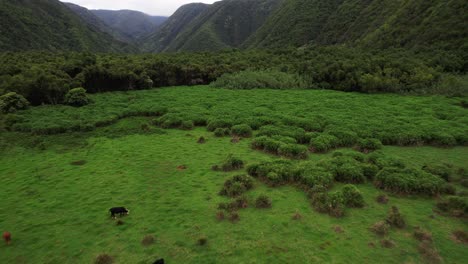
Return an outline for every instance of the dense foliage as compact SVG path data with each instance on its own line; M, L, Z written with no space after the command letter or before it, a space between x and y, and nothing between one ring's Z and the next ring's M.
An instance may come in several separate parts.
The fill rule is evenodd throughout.
M23 110L27 108L29 106L29 102L21 95L18 94L14 92L11 92L4 95L0 96L0 113L13 113L19 110Z

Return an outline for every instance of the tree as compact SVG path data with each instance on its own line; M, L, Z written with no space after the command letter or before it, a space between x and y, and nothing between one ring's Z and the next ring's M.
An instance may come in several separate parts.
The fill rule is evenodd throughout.
M0 96L0 112L7 113L13 113L17 111L17 110L21 110L26 109L29 105L29 103L23 96L18 94L14 92L11 92L4 95Z
M83 88L74 88L69 91L65 96L65 104L77 107L80 107L89 104L89 98L87 97L86 90Z

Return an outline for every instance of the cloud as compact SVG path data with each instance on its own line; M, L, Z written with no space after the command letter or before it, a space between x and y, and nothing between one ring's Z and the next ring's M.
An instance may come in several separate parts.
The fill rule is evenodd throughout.
M213 3L218 0L151 0L60 0L63 2L69 2L85 7L89 9L105 9L114 10L127 9L140 11L152 15L160 15L169 16L173 14L179 7L185 4L196 2Z

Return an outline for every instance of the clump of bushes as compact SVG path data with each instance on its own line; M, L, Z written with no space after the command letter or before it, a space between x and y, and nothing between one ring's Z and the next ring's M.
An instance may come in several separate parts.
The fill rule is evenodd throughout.
M244 166L244 161L239 158L232 155L228 155L228 156L225 160L221 166L221 169L226 172L236 170L242 169Z
M233 122L232 120L224 119L212 119L211 121L210 119L207 125L207 130L211 132L215 131L217 128L221 128L228 129L233 126Z
M326 188L330 188L332 186L334 177L333 174L324 168L309 162L304 163L300 164L295 168L294 175L295 180L309 188L313 188L313 187L318 185L322 186Z
M383 146L383 145L380 140L371 138L369 139L362 139L358 141L358 145L357 146L359 151L366 153L370 153L369 152L381 149Z
M255 204L256 208L271 208L272 204L272 202L270 198L268 196L264 195L260 195L255 201Z
M427 164L422 167L422 169L423 171L436 175L447 181L450 181L453 173L453 168L451 165L445 164Z
M182 122L180 126L181 129L186 130L192 130L194 127L194 122L190 120L186 120L182 121Z
M249 125L245 124L239 124L241 125L236 125L231 127L231 133L233 136L244 137L251 137L253 132L252 128Z
M321 161L318 165L322 166L332 172L336 181L347 183L362 183L366 181L366 175L364 174L364 170L365 164L355 159L360 157L358 155L356 158L349 156L335 156L333 158Z
M378 235L383 236L389 235L388 234L390 229L390 225L385 221L380 221L376 223L371 227L371 230Z
M78 107L84 106L89 104L90 100L87 95L85 89L80 87L81 88L74 88L68 91L64 99L64 103L71 106Z
M404 228L406 225L406 223L403 217L396 206L392 206L392 207L386 219L386 222L391 226L398 228Z
M225 181L223 188L220 192L220 195L223 195L231 197L235 197L240 195L253 188L253 180L250 176L244 175L237 175Z
M248 174L254 177L259 178L267 182L271 185L275 186L283 184L293 179L293 166L290 161L282 160L278 160L270 162L264 162L257 164L250 165L247 169Z
M381 204L387 204L389 200L388 196L383 194L379 195L378 195L376 199L377 202Z
M263 150L273 154L295 159L306 159L308 156L308 151L307 147L300 145L296 144L296 139L289 137L276 135L271 137L266 136L262 136L255 138L252 142L252 148L259 150Z
M385 168L377 174L374 182L377 187L392 192L406 194L417 194L436 195L442 192L445 181L439 177L425 172L421 170L392 168Z
M443 212L447 213L450 215L457 217L462 217L468 214L468 198L464 197L456 196L450 196L445 199L441 201L440 201L436 204L437 208Z
M348 207L353 207L360 208L364 206L364 200L362 194L358 189L356 186L350 184L343 186L342 192L344 200L344 204Z
M295 144L282 144L278 149L278 154L285 157L297 159L306 159L308 156L308 151L307 147L301 145Z
M23 110L28 108L29 106L29 102L21 95L14 92L11 92L0 96L0 112L5 113L13 113L19 110Z
M214 82L211 85L218 88L237 89L264 89L262 88L271 89L300 89L306 87L304 80L299 75L278 71L270 70L268 71L243 71L235 73L226 73L220 77Z
M344 214L345 205L344 204L344 198L341 192L328 193L325 187L317 185L309 191L309 196L311 199L311 203L315 210L322 213L326 213L331 216L338 217L342 217Z
M326 152L334 148L338 147L339 143L339 139L336 137L332 135L328 134L322 134L310 140L310 147L312 151L317 152Z
M217 137L221 137L228 136L231 132L229 128L216 128L214 131L214 135Z
M432 234L429 232L419 227L416 227L414 231L413 236L418 240L422 242L423 241L427 241L432 242Z

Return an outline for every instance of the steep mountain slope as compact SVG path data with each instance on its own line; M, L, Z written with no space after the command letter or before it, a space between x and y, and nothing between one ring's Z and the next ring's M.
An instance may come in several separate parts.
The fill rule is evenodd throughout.
M240 47L248 37L260 27L275 8L277 7L281 0L224 0L205 7L200 6L197 10L202 12L187 23L184 29L179 31L179 33L168 41L163 42L159 41L155 51L209 51ZM195 11L190 14L195 14Z
M65 4L75 13L81 17L84 21L91 25L96 27L97 28L101 31L107 33L117 39L121 41L127 42L131 42L131 39L125 36L116 30L113 29L105 23L90 10L84 7L71 3L63 3Z
M134 41L146 36L151 33L159 26L167 20L167 17L157 16L151 16L141 12L129 10L120 10L116 11L110 10L91 10L92 13L102 20L105 24L119 33L126 38Z
M461 47L467 43L466 21L468 21L468 2L461 0L332 0L328 1L314 0L286 0L281 6L247 42L245 46L254 48L265 47L299 46L309 44L345 44L376 48L405 47L409 48L427 46L437 47L454 50Z
M107 52L116 52L127 50L126 45L117 41L107 33L100 31L97 27L87 24L64 4L56 0L0 0L0 51L46 50L51 51L69 50L74 51Z
M147 52L160 52L167 48L175 39L178 35L192 23L194 19L207 9L208 9L209 5L200 3L196 3L192 4L188 4L181 7L162 25L158 29L145 39L142 41L141 46L142 49Z

